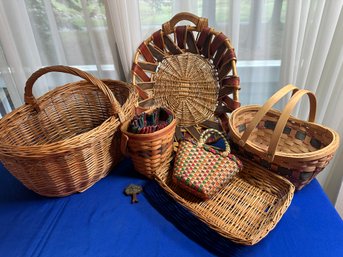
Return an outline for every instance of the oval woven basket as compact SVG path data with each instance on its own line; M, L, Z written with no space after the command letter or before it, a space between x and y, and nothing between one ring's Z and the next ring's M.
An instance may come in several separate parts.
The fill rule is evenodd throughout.
M65 196L77 192L82 192L107 175L111 168L121 159L119 127L120 123L134 116L134 107L137 103L138 96L135 92L133 86L120 81L106 80L102 81L89 74L75 68L64 66L52 66L43 68L35 72L27 81L25 89L25 104L7 115L0 120L0 160L10 173L30 189L41 195L48 196ZM32 95L32 88L36 80L43 75L50 72L60 72L72 74L80 77L86 80L70 83L56 88L37 99Z
M239 106L239 79L236 68L236 58L233 46L228 38L222 33L208 27L208 20L189 13L182 12L176 15L169 21L162 25L162 29L155 32L138 47L132 67L132 81L139 91L140 99L140 106L144 108L152 108L156 106L165 106L174 112L178 120L178 126L175 136L179 139L185 136L184 131L198 140L202 129L213 128L221 131L227 129L227 114ZM180 21L189 21L195 25L176 26Z
M339 137L338 133L331 129L322 125L315 123L316 105L316 97L312 92L305 90L301 90L291 85L287 85L276 93L262 106L253 105L240 107L231 114L229 121L230 132L232 141L236 150L250 159L252 159L267 168L289 179L295 186L297 190L301 189L307 184L321 171L322 171L332 158L339 145ZM289 115L303 95L308 95L310 100L310 113L308 121L297 119ZM270 108L289 92L293 92L292 96L282 112Z

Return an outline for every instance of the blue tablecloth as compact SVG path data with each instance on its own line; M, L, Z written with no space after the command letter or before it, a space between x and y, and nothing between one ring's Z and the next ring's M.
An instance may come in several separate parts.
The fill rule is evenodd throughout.
M304 257L311 256L343 256L343 222L329 201L316 180L295 195L292 204L277 226L259 244L252 246L244 246L236 244L220 236L198 220L182 207L170 199L156 183L145 179L135 172L130 160L125 160L106 177L85 192L62 198L47 198L39 196L25 188L0 165L0 256L8 257L15 256L116 256L261 256L300 256ZM143 184L145 192L139 195L139 204L130 204L130 197L124 195L123 190L129 183Z

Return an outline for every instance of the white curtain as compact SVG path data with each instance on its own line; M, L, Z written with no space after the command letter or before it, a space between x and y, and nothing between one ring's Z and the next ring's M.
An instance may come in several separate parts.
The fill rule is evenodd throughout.
M24 1L0 1L0 42L4 57L1 63L1 79L14 82L11 86L7 86L10 95L15 107L20 106L23 102L23 96L25 83L30 74L43 66L54 65L64 65L75 66L102 78L124 79L122 65L119 60L116 41L110 41L107 21L102 2L97 0L92 1L84 0L77 1L49 0L26 0ZM40 79L34 89L34 94L38 97L56 86L80 79L67 75L57 74L51 75L49 74ZM128 10L115 9L116 17L121 13L128 13ZM126 26L124 22L121 26Z
M283 49L281 71L281 84L291 83L315 92L318 101L317 122L333 128L343 136L343 68L343 10L342 12L343 1L304 1L289 1L286 18L286 29L283 44ZM338 194L342 179L343 155L341 147L337 152L335 158L325 170L319 174L318 179L324 188L331 200L335 202ZM308 112L307 101L304 101L300 106L296 115L306 119Z
M107 12L109 32L109 36L114 40L111 42L115 42L118 48L121 66L125 76L125 80L129 81L131 73L130 72L132 63L134 56L135 51L142 39L141 34L141 28L139 16L139 6L137 0L125 1L118 1L104 0Z
M0 36L2 48L7 61L8 67L12 73L7 72L3 66L2 68L7 78L6 81L9 81L8 77L11 76L14 82L9 89L13 103L17 107L23 103L23 95L25 83L28 76L31 73L36 69L42 66L39 55L39 51L36 44L32 28L30 25L28 14L26 10L26 4L22 1L17 2L15 1L0 1ZM47 88L42 89L42 93L46 92Z
M0 98L2 84L4 84L14 106L17 107L23 103L23 91L26 80L31 73L42 66L59 64L75 66L102 78L130 80L130 71L134 53L140 42L148 37L175 14L182 11L187 11L209 19L209 25L222 32L230 38L235 48L238 60L237 65L241 81L240 101L244 104L261 104L273 93L285 84L290 83L314 91L318 99L318 110L317 121L335 129L343 135L342 112L342 84L343 36L342 0L333 1L311 0L229 0L115 0L25 0L20 1L0 1L0 76ZM342 148L338 150L335 160L318 177L320 182L333 202L336 198L342 178L342 174L339 169L343 164ZM42 79L34 89L35 95L39 96L55 86L77 79L58 75ZM303 117L307 111L306 101L298 109L299 116Z

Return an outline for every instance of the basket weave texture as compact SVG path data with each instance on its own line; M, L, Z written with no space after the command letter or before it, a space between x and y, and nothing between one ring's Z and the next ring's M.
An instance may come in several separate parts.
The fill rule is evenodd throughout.
M240 160L230 153L230 147L224 135L218 131L213 129L208 129L203 132L198 143L194 141L183 140L180 144L175 159L173 173L173 182L191 192L202 199L209 199L228 183L234 175L242 169L242 164ZM222 138L225 144L225 151L218 151L205 144L206 140L213 134L218 135Z
M315 123L316 105L316 97L312 92L305 90L300 90L292 85L287 85L276 93L262 106L253 105L240 107L232 113L229 122L231 138L235 145L234 148L241 154L271 170L289 179L295 186L298 191L306 185L321 171L322 171L332 158L339 145L339 135L333 130L327 127ZM290 116L291 113L297 103L303 95L308 95L310 100L310 112L308 121L300 120ZM282 112L272 109L273 105L289 92L293 92L292 96Z
M134 107L137 103L138 96L135 92L133 86L119 81L107 80L102 81L89 74L75 68L64 66L52 66L43 68L35 72L27 81L25 89L25 104L7 115L0 122L0 160L8 170L14 176L30 189L41 195L48 196L65 196L77 192L82 192L107 175L110 170L122 157L119 149L120 143L119 124L134 115ZM84 80L67 84L56 88L37 99L32 95L32 88L36 80L43 75L50 72L59 72L72 74L80 77Z
M227 130L227 113L235 109L240 105L238 95L240 83L236 68L236 58L233 46L228 38L222 33L209 27L207 18L198 17L190 13L183 12L176 15L169 21L163 24L161 29L154 33L138 47L132 67L132 80L139 92L140 98L139 103L142 108L153 108L157 106L165 106L174 112L178 120L178 128L185 130L196 139L199 139L201 130L211 127L221 130ZM192 25L176 25L183 21L190 21ZM178 138L181 131L176 134Z
M217 106L218 88L216 74L213 65L199 55L189 53L178 55L173 55L163 59L155 76L154 98L157 105L163 106L167 104L168 108L172 109L180 121L181 125L188 126L200 123L212 117Z
M168 163L164 164L156 173L155 178L159 184L170 196L189 210L198 218L219 234L237 243L248 245L254 245L266 236L276 225L286 211L291 202L294 192L294 186L287 180L262 168L247 160L242 159L243 163L243 170L233 177L229 184L222 189L210 199L203 201L193 194L173 183L172 178L171 168Z
M128 132L128 128L130 120L124 122L120 129L122 130L121 151L130 156L133 162L135 169L140 173L149 178L153 178L153 174L159 169L161 165L170 159L173 153L173 142L177 119L173 118L172 122L164 128L155 132L146 134L137 134Z

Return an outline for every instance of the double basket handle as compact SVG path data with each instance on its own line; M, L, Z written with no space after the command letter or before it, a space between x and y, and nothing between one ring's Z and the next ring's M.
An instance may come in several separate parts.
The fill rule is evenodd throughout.
M33 96L32 91L33 86L36 81L43 75L50 72L58 72L67 73L73 75L78 76L84 79L94 85L98 87L106 96L109 100L113 111L113 115L117 113L119 117L120 122L123 122L125 120L125 116L121 107L121 106L109 88L100 80L96 78L90 74L76 68L61 65L52 66L44 67L38 70L31 75L26 82L24 98L25 103L32 105L39 113L40 108L35 97Z
M175 25L179 22L185 20L192 22L196 27L197 32L198 31L201 31L203 28L208 27L208 20L207 18L199 17L191 13L186 12L183 12L176 14L171 20L163 24L162 27L163 32L166 34L172 33L174 30Z
M225 151L223 152L222 153L223 156L227 156L230 152L231 151L230 146L227 140L223 134L217 130L215 129L207 129L201 134L198 145L201 146L203 146L206 142L208 138L212 135L216 134L217 135L221 138L222 138L225 144Z
M316 113L316 98L314 94L310 91L306 90L301 90L296 87L292 85L287 85L274 94L260 109L249 124L247 128L243 134L239 143L243 147L254 129L262 119L269 110L284 96L289 92L293 91L292 96L287 104L283 110L278 120L273 133L271 139L267 152L267 158L269 161L273 161L278 143L288 120L292 111L303 95L309 95L310 105L310 112L308 120L310 122L314 122Z

